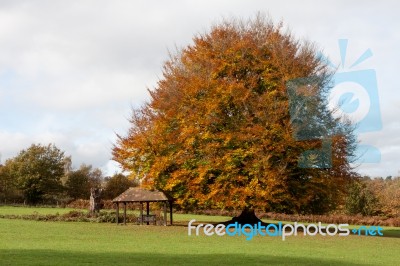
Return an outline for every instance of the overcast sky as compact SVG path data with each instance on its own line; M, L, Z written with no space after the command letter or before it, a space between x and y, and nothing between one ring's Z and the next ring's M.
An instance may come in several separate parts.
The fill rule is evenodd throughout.
M140 106L148 97L147 88L153 88L161 75L161 68L170 50L190 44L193 36L208 30L210 26L225 17L251 18L259 11L270 15L274 21L283 20L297 37L315 42L336 66L341 64L338 39L349 39L344 67L339 67L337 71L346 71L369 48L373 55L350 70L357 71L373 69L376 74L382 125L382 130L359 134L362 143L377 147L381 154L381 163L361 163L357 169L359 173L374 176L399 175L400 141L400 95L399 91L400 33L400 5L395 1L265 1L101 1L36 1L0 0L0 150L2 162L17 155L20 150L28 147L33 143L53 143L72 157L74 167L84 163L99 167L108 175L117 170L116 164L111 161L111 148L116 139L115 133L125 134L129 126L128 119L132 107Z

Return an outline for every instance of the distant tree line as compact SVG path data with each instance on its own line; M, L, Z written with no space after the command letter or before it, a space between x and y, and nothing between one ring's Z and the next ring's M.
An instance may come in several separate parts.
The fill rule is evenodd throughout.
M345 209L348 214L360 214L366 216L372 216L376 215L388 217L400 217L400 177L395 177L389 176L385 178L370 178L369 176L365 176L354 182L349 186L346 200Z
M23 150L15 157L7 160L4 164L0 164L0 203L6 204L15 203L23 203L31 205L40 204L65 204L78 199L90 199L90 188L102 188L102 199L113 199L128 188L138 184L119 172L109 177L104 177L100 169L94 168L90 165L82 164L78 169L73 169L71 157L65 155L65 153L52 144L48 145L34 144ZM400 177L372 178L365 176L355 180L347 187L344 205L338 207L337 211L353 215L359 214L366 216L378 215L388 217L400 217Z
M130 180L123 174L117 173L109 177L104 177L102 171L89 165L83 164L77 169L72 169L72 162L71 158L53 144L45 145L37 144L33 144L28 148L23 150L15 157L7 160L4 165L0 164L0 202L4 204L11 203L23 203L31 205L42 204L53 204L66 203L78 199L89 199L90 195L90 188L102 188L102 199L112 199L117 196L131 186L135 186L134 182Z

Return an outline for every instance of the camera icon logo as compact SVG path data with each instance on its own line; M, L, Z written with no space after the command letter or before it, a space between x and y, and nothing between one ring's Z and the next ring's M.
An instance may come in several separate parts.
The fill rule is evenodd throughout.
M352 71L351 69L373 56L372 51L368 49L346 70L345 65L348 41L347 39L338 39L341 61L341 69L333 77L334 82L333 87L330 93L330 106L338 110L338 114L348 117L352 123L356 124L355 134L359 136L364 133L380 131L382 128L382 123L380 107L376 73L375 69L367 69ZM362 143L357 146L355 157L355 162L360 163L379 163L381 160L381 154L378 148L371 145ZM327 61L329 65L334 66L331 62Z
M360 64L373 55L369 48L346 70L345 65L348 39L339 39L339 45L341 60L341 71L338 71L333 77L333 86L329 93L329 109L338 117L345 117L351 121L356 127L354 133L358 136L364 133L378 131L382 129L382 123L376 74L375 70L371 69L357 70L353 71L352 68ZM307 150L300 155L298 166L304 168L327 168L332 167L332 157L331 141L329 135L326 131L323 119L319 120L319 123L315 123L316 113L312 106L315 105L317 95L313 95L312 90L312 86L319 86L318 82L318 78L310 77L292 80L287 83L291 121L294 128L293 133L294 138L299 141L315 140L319 140L323 143L321 149L315 150ZM357 163L379 163L381 159L381 152L375 147L368 144L358 144L355 153L355 157L350 160ZM320 59L335 69L339 68L321 54ZM307 87L308 94L304 94L304 87Z

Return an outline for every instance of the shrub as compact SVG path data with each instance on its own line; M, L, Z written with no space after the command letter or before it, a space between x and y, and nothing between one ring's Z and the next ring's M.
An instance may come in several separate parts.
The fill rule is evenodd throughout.
M355 181L350 185L348 193L346 200L345 208L348 214L360 214L366 216L375 215L380 213L380 209L379 202L377 197L365 182L360 181Z

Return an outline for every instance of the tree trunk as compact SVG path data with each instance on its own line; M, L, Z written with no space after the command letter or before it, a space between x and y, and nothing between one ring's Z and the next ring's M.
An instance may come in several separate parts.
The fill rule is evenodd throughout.
M91 188L90 193L91 191L90 200L90 213L93 214L100 211L101 201L100 195L101 193L101 189L95 188Z
M247 208L244 208L239 216L235 217L234 216L231 220L224 222L220 223L225 225L237 223L242 225L247 224L255 225L259 223L264 226L268 225L268 223L266 223L260 220L255 214L255 213L254 209L249 208L245 207Z

